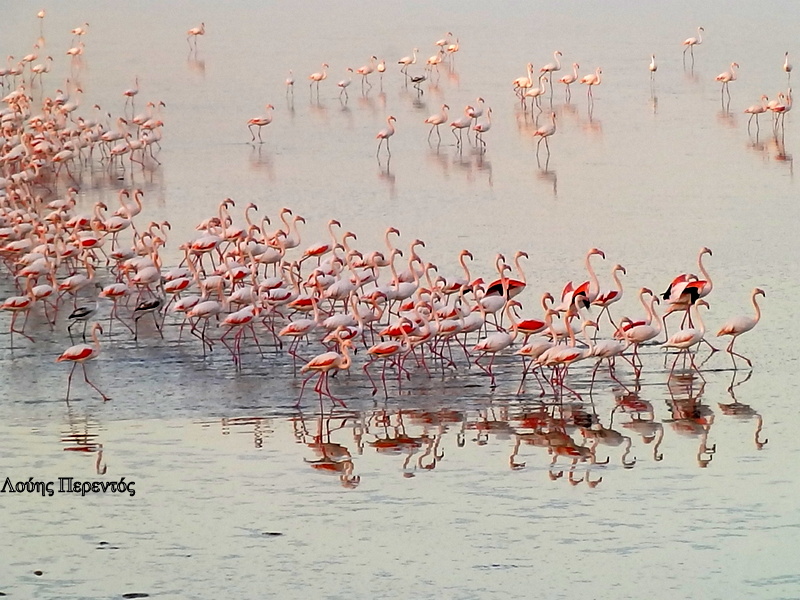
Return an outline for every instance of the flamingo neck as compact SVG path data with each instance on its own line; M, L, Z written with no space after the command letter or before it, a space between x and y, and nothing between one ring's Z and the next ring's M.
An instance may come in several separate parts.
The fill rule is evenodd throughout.
M655 324L654 328L657 330L657 335L661 333L663 326L663 319L658 316L655 310L655 306L657 302L657 299L654 295L648 308L648 312L651 324L654 320Z
M599 282L596 274L592 266L590 261L591 253L588 253L585 260L586 268L590 277L590 282L589 293L591 297L589 300L593 300L599 292Z
M707 295L711 291L713 287L713 283L710 276L706 270L704 266L702 261L704 253L702 251L698 258L698 265L703 277L707 283L703 289L708 291L703 295Z
M755 291L752 295L751 300L755 310L755 315L754 319L757 324L761 317L761 310L756 300L757 293Z
M619 269L615 269L612 274L612 277L619 295L621 296L623 292L623 286L618 274L620 273Z

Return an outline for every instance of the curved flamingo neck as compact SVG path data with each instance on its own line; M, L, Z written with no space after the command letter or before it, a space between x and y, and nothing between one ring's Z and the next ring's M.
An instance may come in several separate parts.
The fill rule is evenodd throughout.
M650 318L651 323L655 322L654 328L657 332L657 335L661 333L663 326L663 318L658 316L655 310L655 306L658 302L657 296L653 296L649 306L648 311Z
M598 295L599 291L599 281L595 272L591 264L590 259L593 253L588 253L585 260L586 268L590 277L590 282L589 293L592 298L589 299L592 300Z
M697 323L697 327L696 327L701 334L701 340L705 333L706 329L698 305L694 304L692 306L694 310L695 316Z
M459 256L459 262L465 274L465 280L468 284L471 280L471 276L469 268L466 264L465 259L466 254L462 252Z
M520 280L523 284L523 285L527 285L526 275L521 267L520 262L521 254L516 254L514 261L514 265L517 272L519 274Z
M754 319L757 324L761 317L761 310L756 300L756 296L758 295L758 291L754 291L751 297L751 301L754 307L755 311L755 315Z
M698 265L704 279L708 283L703 287L708 291L703 295L707 295L711 291L713 287L713 283L711 278L709 274L705 268L702 260L705 253L702 250L698 257Z
M615 268L612 274L612 278L614 282L619 295L621 296L623 292L623 286L619 276L620 269Z

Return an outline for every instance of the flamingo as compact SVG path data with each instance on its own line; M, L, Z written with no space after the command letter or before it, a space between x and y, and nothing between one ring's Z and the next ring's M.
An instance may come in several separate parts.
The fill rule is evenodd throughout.
M788 59L789 52L787 51L785 55L784 63L782 67L783 71L787 73L787 83L790 83L791 73L793 68Z
M379 144L377 148L376 155L377 156L379 152L384 141L386 141L387 154L391 155L389 143L389 139L395 132L395 128L393 123L396 122L396 118L390 115L387 119L387 127L378 132L375 139L379 139Z
M721 98L723 95L727 90L729 102L730 101L729 82L736 80L737 76L736 70L740 66L735 62L730 63L730 70L722 73L716 76L715 80L722 83L721 92Z
M556 72L561 70L561 64L559 58L563 56L562 52L557 50L553 53L554 61L553 63L549 63L544 66L540 69L540 73L544 73L548 75L548 81L550 81L550 77L552 77L552 73Z
M321 398L323 394L328 396L333 401L345 407L345 403L334 397L331 393L329 387L328 379L330 371L335 369L338 371L350 369L351 361L351 357L348 351L352 346L352 340L345 340L340 343L340 352L332 351L318 355L301 368L301 372L311 371L310 375L304 380L297 403L298 406L302 398L303 391L308 381L318 372L319 378L315 388Z
M756 120L757 132L760 130L758 116L768 110L768 97L765 95L761 95L761 104L751 105L743 111L746 114L750 114L750 117L748 121L748 133L750 133L750 127L754 116Z
M548 139L551 136L556 132L556 112L551 112L551 124L549 125L540 127L534 132L533 136L539 136L540 138L537 144L537 158L540 146L544 140L548 154L550 154Z
M402 365L403 359L412 349L409 339L408 331L412 329L413 325L409 320L404 318L398 324L400 333L403 339L402 341L396 340L390 340L382 341L370 347L367 351L370 358L364 365L362 369L369 379L373 386L372 396L376 394L378 389L369 372L369 367L377 360L383 360L383 366L381 374L381 380L383 384L385 395L388 398L385 376L387 361L403 353L401 359L393 361L398 369L398 382L400 381L402 374L405 370Z
M435 128L439 140L441 143L441 136L439 130L439 126L447 121L448 115L447 111L450 107L446 104L442 104L441 112L432 115L425 119L424 123L432 125L428 136L428 141L430 144L430 137Z
M705 325L700 317L699 308L701 306L709 307L708 303L704 300L699 300L689 308L694 311L694 316L698 326L682 329L674 334L661 345L665 348L675 348L679 349L678 355L673 363L673 369L680 354L687 351L698 344L703 341L705 334ZM695 369L699 371L696 366L692 357L691 362Z
M309 90L316 83L317 98L319 96L319 83L323 80L327 78L327 70L330 66L326 63L322 63L322 71L312 73L309 77L310 82L309 85Z
M704 255L714 256L712 252L708 247L702 247L698 255L698 265L704 279L698 279L695 275L684 273L676 277L671 283L661 297L670 304L664 314L664 328L666 333L666 317L673 312L680 311L688 311L689 307L699 299L708 295L713 290L713 282L702 261Z
M272 111L275 107L271 104L266 104L266 114L261 116L255 117L248 120L247 125L252 137L251 141L255 141L255 135L253 132L253 126L258 127L258 138L260 143L264 143L261 136L261 128L271 123L273 118L272 115Z
M617 327L612 318L609 309L610 305L620 300L622 296L623 290L622 284L618 276L618 272L621 272L627 276L626 268L619 264L615 264L612 270L612 278L615 282L616 288L599 295L596 299L592 301L593 305L601 306L601 312L595 320L599 323L600 318L604 312L606 313L612 326L616 329Z
M375 70L376 66L377 57L373 55L370 58L368 64L364 65L355 71L362 76L362 90L365 83L367 85L371 88L372 86L368 80L368 75L372 73Z
M352 68L348 67L346 70L350 75L345 79L338 81L337 85L340 89L340 99L342 94L344 94L346 99L349 99L349 95L347 91L347 87L349 87L352 81L352 75L354 71Z
M734 344L738 336L749 331L755 327L759 321L761 316L761 310L756 300L757 295L765 296L765 291L759 288L755 288L751 295L751 301L755 310L755 317L743 316L733 317L722 326L717 333L717 337L728 335L732 338L726 350L732 357L734 364L734 368L736 368L734 356L738 356L746 361L749 366L752 367L752 363L750 359L740 354L733 351Z
M791 110L792 106L792 89L789 88L786 95L780 94L778 95L784 99L784 102L779 102L769 108L771 109L775 115L774 129L777 129L779 123L783 127L785 116L785 114Z
M518 324L513 314L513 307L521 307L521 304L515 300L510 300L506 305L505 312L512 324L512 332L499 331L488 336L480 341L474 346L473 351L481 354L475 361L475 364L491 377L490 388L496 388L496 379L492 369L495 358L498 353L512 345L518 334ZM479 362L487 353L492 355L488 366L486 368Z
M68 378L68 386L66 399L68 402L70 392L72 376L77 365L81 364L83 371L85 381L99 393L104 401L111 400L97 386L88 379L85 363L89 360L96 358L100 352L100 348L98 336L98 332L103 333L102 326L98 323L94 323L92 328L91 335L93 341L92 345L86 344L81 344L75 345L67 349L56 359L56 362L72 361L73 365Z
M376 67L377 72L380 74L380 81L382 87L382 80L383 74L386 70L386 66L385 61L384 59L380 59Z
M133 108L134 98L139 92L139 80L137 75L135 78L135 83L133 88L130 88L124 91L123 94L126 98L126 107L129 100L131 104L131 109L133 113Z
M593 98L592 87L601 84L601 77L602 71L601 67L597 67L595 73L583 76L580 80L581 84L587 84L587 97L591 99Z
M702 26L697 28L697 37L690 37L683 41L684 50L683 51L683 60L685 65L685 54L687 50L689 50L692 58L692 63L694 62L694 58L693 51L694 46L702 44L702 33L704 32L704 28Z
M522 101L525 90L529 89L533 84L532 71L533 73L533 64L529 62L526 67L527 71L527 76L514 79L512 83L515 92L520 98Z
M200 26L191 28L187 32L187 43L189 44L190 52L193 48L196 52L197 48L197 37L205 34L205 26L203 21ZM194 47L192 48L192 41L194 41Z
M655 74L658 68L654 54L651 54L651 61L649 65L651 84L654 80Z
M30 277L27 281L27 290L25 295L21 296L8 297L0 306L0 310L4 310L13 312L10 327L11 345L13 349L13 333L16 332L27 338L32 342L36 341L32 337L23 332L31 309L35 301L32 289L33 281ZM14 329L14 325L18 316L21 312L25 312L25 319L21 330Z
M525 92L523 96L523 100L524 108L528 107L525 103L527 98L531 98L532 103L531 106L532 111L534 103L541 110L541 106L539 98L545 94L547 90L547 75L545 73L539 77L539 87L532 87Z
M456 145L460 148L463 140L461 136L464 129L468 129L472 125L474 120L470 113L475 109L468 104L465 109L465 115L450 123L452 133L456 139ZM457 129L460 134L455 134Z
M417 57L418 48L414 48L411 56L406 56L398 60L398 64L402 65L400 70L407 76L407 70L408 66L416 63Z
M487 132L491 127L491 119L492 109L488 108L486 116L486 120L475 124L472 128L476 133L476 143L479 141L481 144L485 152L486 144L483 138L483 134Z
M580 66L577 62L572 64L573 69L573 73L565 75L559 79L559 82L566 86L565 95L568 102L571 98L571 84L578 80L578 70Z

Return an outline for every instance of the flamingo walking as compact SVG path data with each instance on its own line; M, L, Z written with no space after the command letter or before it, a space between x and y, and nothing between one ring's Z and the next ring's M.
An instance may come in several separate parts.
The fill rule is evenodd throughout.
M565 98L568 103L571 98L571 84L578 80L578 70L580 66L577 62L572 64L573 69L573 73L565 75L559 79L559 82L566 86L565 93Z
M98 336L98 332L102 333L102 328L99 323L95 323L92 328L91 335L93 341L92 345L86 344L80 344L72 346L63 352L56 360L56 362L72 361L73 365L68 378L68 386L66 400L69 400L71 382L76 366L81 363L85 381L99 393L104 401L111 400L95 384L90 381L86 372L86 368L85 363L96 358L100 352L100 348Z
M311 378L318 373L318 381L314 388L318 393L320 398L325 394L335 403L345 406L344 402L333 396L330 391L328 377L331 370L347 370L351 365L351 357L348 351L352 346L352 340L345 340L340 343L340 352L333 351L324 353L315 357L301 368L301 372L311 371L303 383L297 405L299 405L306 385Z
M760 130L758 116L768 110L768 104L769 98L765 95L761 95L761 104L751 105L743 111L746 114L750 114L750 117L748 121L748 133L750 133L751 122L755 116L757 131L758 133Z
M389 138L394 135L395 131L394 122L396 122L396 118L390 115L387 119L387 127L378 132L375 138L380 140L377 148L376 155L377 156L384 141L386 142L387 153L391 155L389 143Z
M446 104L442 104L441 112L432 115L425 119L424 123L432 125L428 135L428 141L430 144L430 137L434 130L436 130L437 136L441 143L441 137L439 129L439 126L447 121L448 115L447 111L450 107Z
M319 83L323 80L327 78L327 70L330 66L326 63L323 63L321 71L315 72L308 76L310 81L309 86L310 91L313 85L316 84L317 97L319 98Z
M691 55L693 65L694 59L693 50L694 46L702 44L702 33L704 32L704 28L702 26L697 28L697 37L690 37L683 41L684 50L683 51L683 60L685 65L685 55L687 50L689 50Z
M736 80L737 76L736 70L740 66L735 62L730 63L730 70L722 73L716 76L715 80L722 83L721 92L721 99L727 90L727 93L729 102L730 100L729 82Z
M548 138L556 133L556 112L551 112L551 124L539 128L533 133L534 137L539 136L539 140L537 143L537 157L538 157L540 145L544 140L548 154L550 154Z
M197 51L197 37L205 34L205 26L203 21L199 27L195 27L191 28L187 31L187 42L191 50Z
M590 100L594 98L593 97L592 88L595 86L600 85L601 81L601 77L602 71L601 67L597 67L595 73L583 76L580 80L581 84L587 84L587 96Z
M765 291L759 288L755 288L751 295L751 301L755 309L755 313L754 317L744 316L733 317L722 326L717 333L717 337L729 335L732 339L725 351L732 355L735 369L736 365L734 357L737 356L745 360L750 367L752 367L752 363L750 359L740 354L733 351L733 347L736 340L739 336L753 329L758 323L761 317L761 310L756 300L757 295L765 296Z
M261 134L262 127L269 125L272 121L272 111L275 107L271 104L266 104L266 114L249 119L247 125L252 137L251 141L255 141L255 135L253 132L253 127L257 127L258 137L260 143L264 143Z

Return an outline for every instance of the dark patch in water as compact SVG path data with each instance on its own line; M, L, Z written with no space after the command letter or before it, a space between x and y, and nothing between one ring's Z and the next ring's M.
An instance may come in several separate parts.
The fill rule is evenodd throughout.
M127 593L122 595L122 598L130 599L143 598L149 597L149 594L145 593Z
M274 537L283 535L283 533L279 532L262 532L262 535L267 536Z

